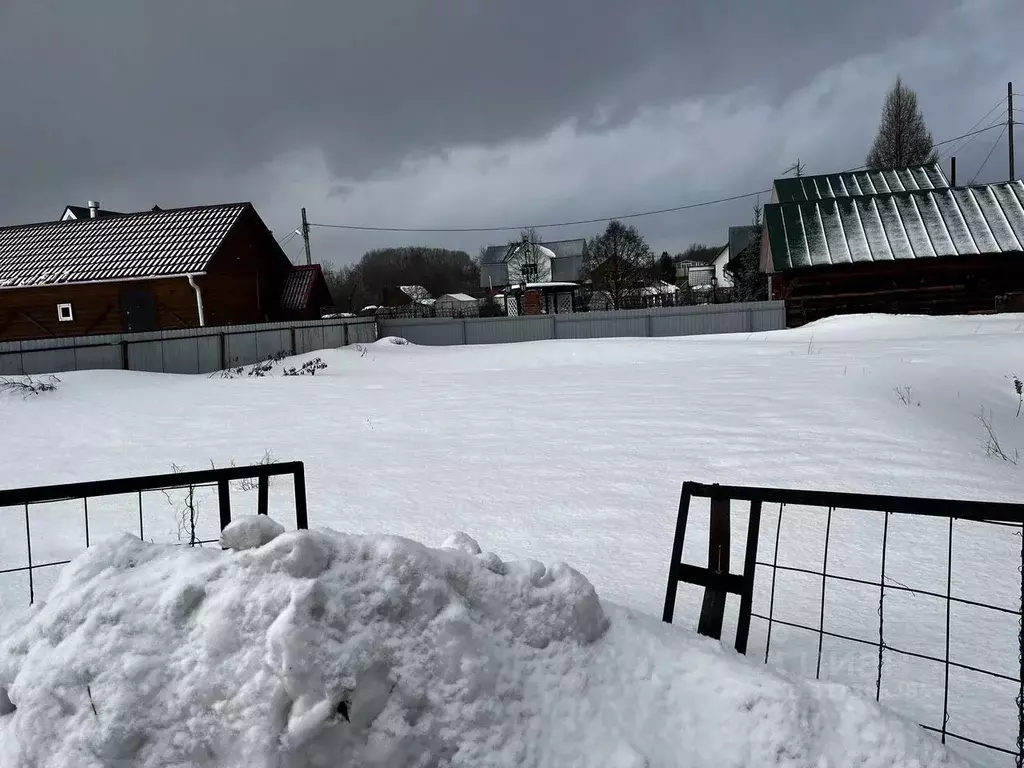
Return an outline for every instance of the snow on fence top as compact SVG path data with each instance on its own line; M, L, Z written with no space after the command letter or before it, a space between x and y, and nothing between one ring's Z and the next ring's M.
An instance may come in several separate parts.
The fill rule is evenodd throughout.
M0 633L0 687L14 704L0 711L0 763L7 765L142 766L194 765L303 767L316 765L563 766L872 766L965 765L917 727L835 685L792 682L687 632L600 602L590 582L568 566L504 562L464 535L454 535L438 550L395 537L356 537L323 530L283 533L264 520L259 528L240 524L224 535L231 552L157 545L126 537L94 546L65 569L48 602Z

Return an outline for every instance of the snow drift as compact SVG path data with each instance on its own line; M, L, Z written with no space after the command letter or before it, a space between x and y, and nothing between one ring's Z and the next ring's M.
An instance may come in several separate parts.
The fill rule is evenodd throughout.
M886 766L962 764L926 733L838 686L791 682L680 629L601 603L589 581L568 566L503 561L460 533L436 550L398 537L344 535L327 530L284 533L268 521L246 518L224 532L225 552L146 543L127 536L95 546L66 567L48 601L0 640L0 682L16 708L0 717L0 765L104 766L500 766Z

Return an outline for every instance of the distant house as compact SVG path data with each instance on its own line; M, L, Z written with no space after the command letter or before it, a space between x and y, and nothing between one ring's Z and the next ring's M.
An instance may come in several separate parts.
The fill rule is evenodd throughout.
M171 329L283 320L293 311L282 307L282 296L293 267L251 204L240 203L129 213L103 211L95 202L84 208L66 207L62 220L0 228L0 340Z
M685 281L695 291L709 290L714 287L732 288L732 278L726 268L732 258L731 245L727 243L714 253L703 257L687 258L677 263L676 269L677 281L681 282Z
M513 242L507 245L493 246L486 249L481 260L481 287L491 292L501 293L508 314L545 314L568 313L574 311L575 299L583 275L587 241L581 239L539 243Z
M417 285L386 286L381 292L381 305L377 310L377 314L390 315L432 316L435 300L430 293L423 286Z
M98 202L94 201L89 201L87 207L75 206L67 206L64 211L61 217L60 221L82 220L92 218L105 218L124 215L123 213L101 209Z
M646 308L662 306L676 306L680 290L676 285L662 281L651 285L623 290L619 296L620 304L619 309L627 309ZM589 298L588 305L589 311L605 311L615 309L615 302L611 293L606 290L594 290Z
M287 319L300 320L319 319L325 309L332 306L332 298L322 269L320 264L293 266L285 281L280 304L281 308Z
M480 305L478 300L473 297L463 293L455 293L453 294L446 294L438 298L434 305L435 313L439 316L466 317L476 316L480 315Z
M951 188L937 165L889 171L803 178L798 188L791 179L776 181L773 201L764 208L765 235L762 239L761 267L770 276L773 296L786 299L789 325L797 325L830 315L869 312L942 314L990 312L1024 292L1024 181Z

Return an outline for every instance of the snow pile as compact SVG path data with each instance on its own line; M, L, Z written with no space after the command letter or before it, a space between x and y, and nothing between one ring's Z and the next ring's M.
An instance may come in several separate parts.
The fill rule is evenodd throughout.
M0 643L0 680L17 709L0 717L0 766L58 765L207 766L605 766L617 768L684 765L873 766L962 764L924 732L835 686L792 683L688 633L609 605L610 622L589 581L567 566L503 562L460 533L435 550L397 537L343 535L328 531L281 533L261 546L236 552L157 545L125 537L93 547L66 568L48 601ZM268 530L258 521L234 529L245 544Z

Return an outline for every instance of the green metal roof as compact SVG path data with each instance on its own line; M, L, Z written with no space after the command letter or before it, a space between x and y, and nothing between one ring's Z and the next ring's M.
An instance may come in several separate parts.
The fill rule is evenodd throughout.
M1015 181L997 184L770 204L764 206L764 220L770 264L764 264L768 271L777 272L810 267L903 259L943 257L990 253L1024 252L1024 181Z
M776 179L773 184L772 202L782 203L856 196L860 195L948 188L949 184L939 163L905 168L876 171L856 171L833 174L784 178Z

